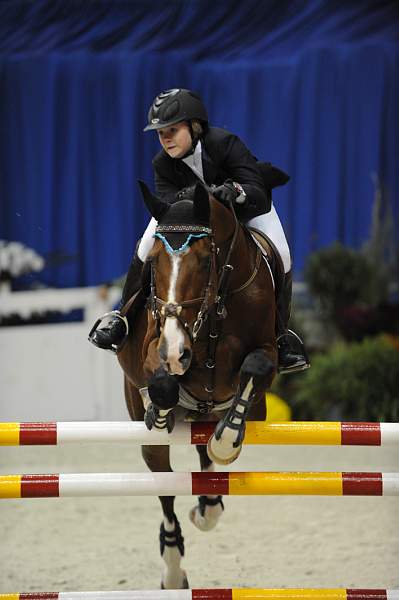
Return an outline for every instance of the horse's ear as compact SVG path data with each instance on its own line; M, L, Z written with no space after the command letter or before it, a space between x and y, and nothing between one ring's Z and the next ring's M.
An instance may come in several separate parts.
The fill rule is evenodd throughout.
M193 199L194 203L194 215L196 222L204 223L209 225L210 215L210 208L208 191L202 183L198 182L195 186Z
M149 211L154 218L158 221L168 211L169 205L156 196L157 195L152 194L146 183L139 179L138 182L143 199Z

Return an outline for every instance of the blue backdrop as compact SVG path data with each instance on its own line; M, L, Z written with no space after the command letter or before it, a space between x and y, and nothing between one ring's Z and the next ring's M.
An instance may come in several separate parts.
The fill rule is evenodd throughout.
M208 107L211 123L239 134L259 159L271 161L291 174L290 184L274 192L274 201L289 238L297 278L310 252L337 239L357 249L369 235L374 191L371 173L377 173L388 189L398 228L399 210L399 13L397 1L339 1L225 0L123 1L75 0L21 2L14 0L0 3L0 238L21 241L45 256L58 250L75 258L60 268L47 269L42 275L43 283L59 286L94 285L124 274L137 240L149 218L137 191L137 177L152 183L151 159L159 147L155 134L142 132L150 102L161 89L184 86L199 91Z

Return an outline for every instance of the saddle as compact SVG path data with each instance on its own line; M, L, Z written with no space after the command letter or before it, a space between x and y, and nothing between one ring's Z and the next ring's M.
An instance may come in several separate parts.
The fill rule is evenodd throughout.
M267 262L274 280L276 303L278 300L283 288L285 273L284 266L280 255L275 245L266 234L256 228L247 226L246 228L249 233L261 250L264 257Z

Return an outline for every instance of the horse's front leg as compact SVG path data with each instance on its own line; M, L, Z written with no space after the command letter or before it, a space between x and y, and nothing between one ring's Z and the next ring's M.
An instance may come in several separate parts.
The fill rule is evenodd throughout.
M218 423L215 430L207 445L207 451L210 459L219 464L230 464L239 456L245 433L246 419L254 399L257 393L266 391L270 386L274 376L276 368L265 350L258 349L247 355L240 369L240 380L237 393L230 408L226 414Z
M184 539L181 531L180 524L174 512L174 496L163 496L159 498L161 503L164 517L160 527L160 552L165 564L165 568L162 575L161 584L161 589L189 589L186 572L180 566L181 560L184 555ZM142 454L145 461L150 470L154 472L168 472L172 471L170 463L170 450L169 446L142 446Z
M148 393L151 401L145 406L146 410L144 419L147 427L150 431L153 428L160 430L167 429L169 434L173 429L175 424L175 418L173 410L177 405L179 398L179 384L176 376L169 375L167 371L160 366L149 378Z
M208 531L214 528L224 510L224 506L221 495L202 495L198 497L198 504L192 508L189 514L190 519L195 526L202 531ZM208 456L206 446L200 445L195 445L200 458L201 471L214 472L214 465Z

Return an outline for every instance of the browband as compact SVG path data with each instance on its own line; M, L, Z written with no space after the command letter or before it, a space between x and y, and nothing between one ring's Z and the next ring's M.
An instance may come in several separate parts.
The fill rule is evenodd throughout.
M204 226L183 224L179 225L168 225L157 225L156 229L156 233L199 233L212 234L212 229Z

